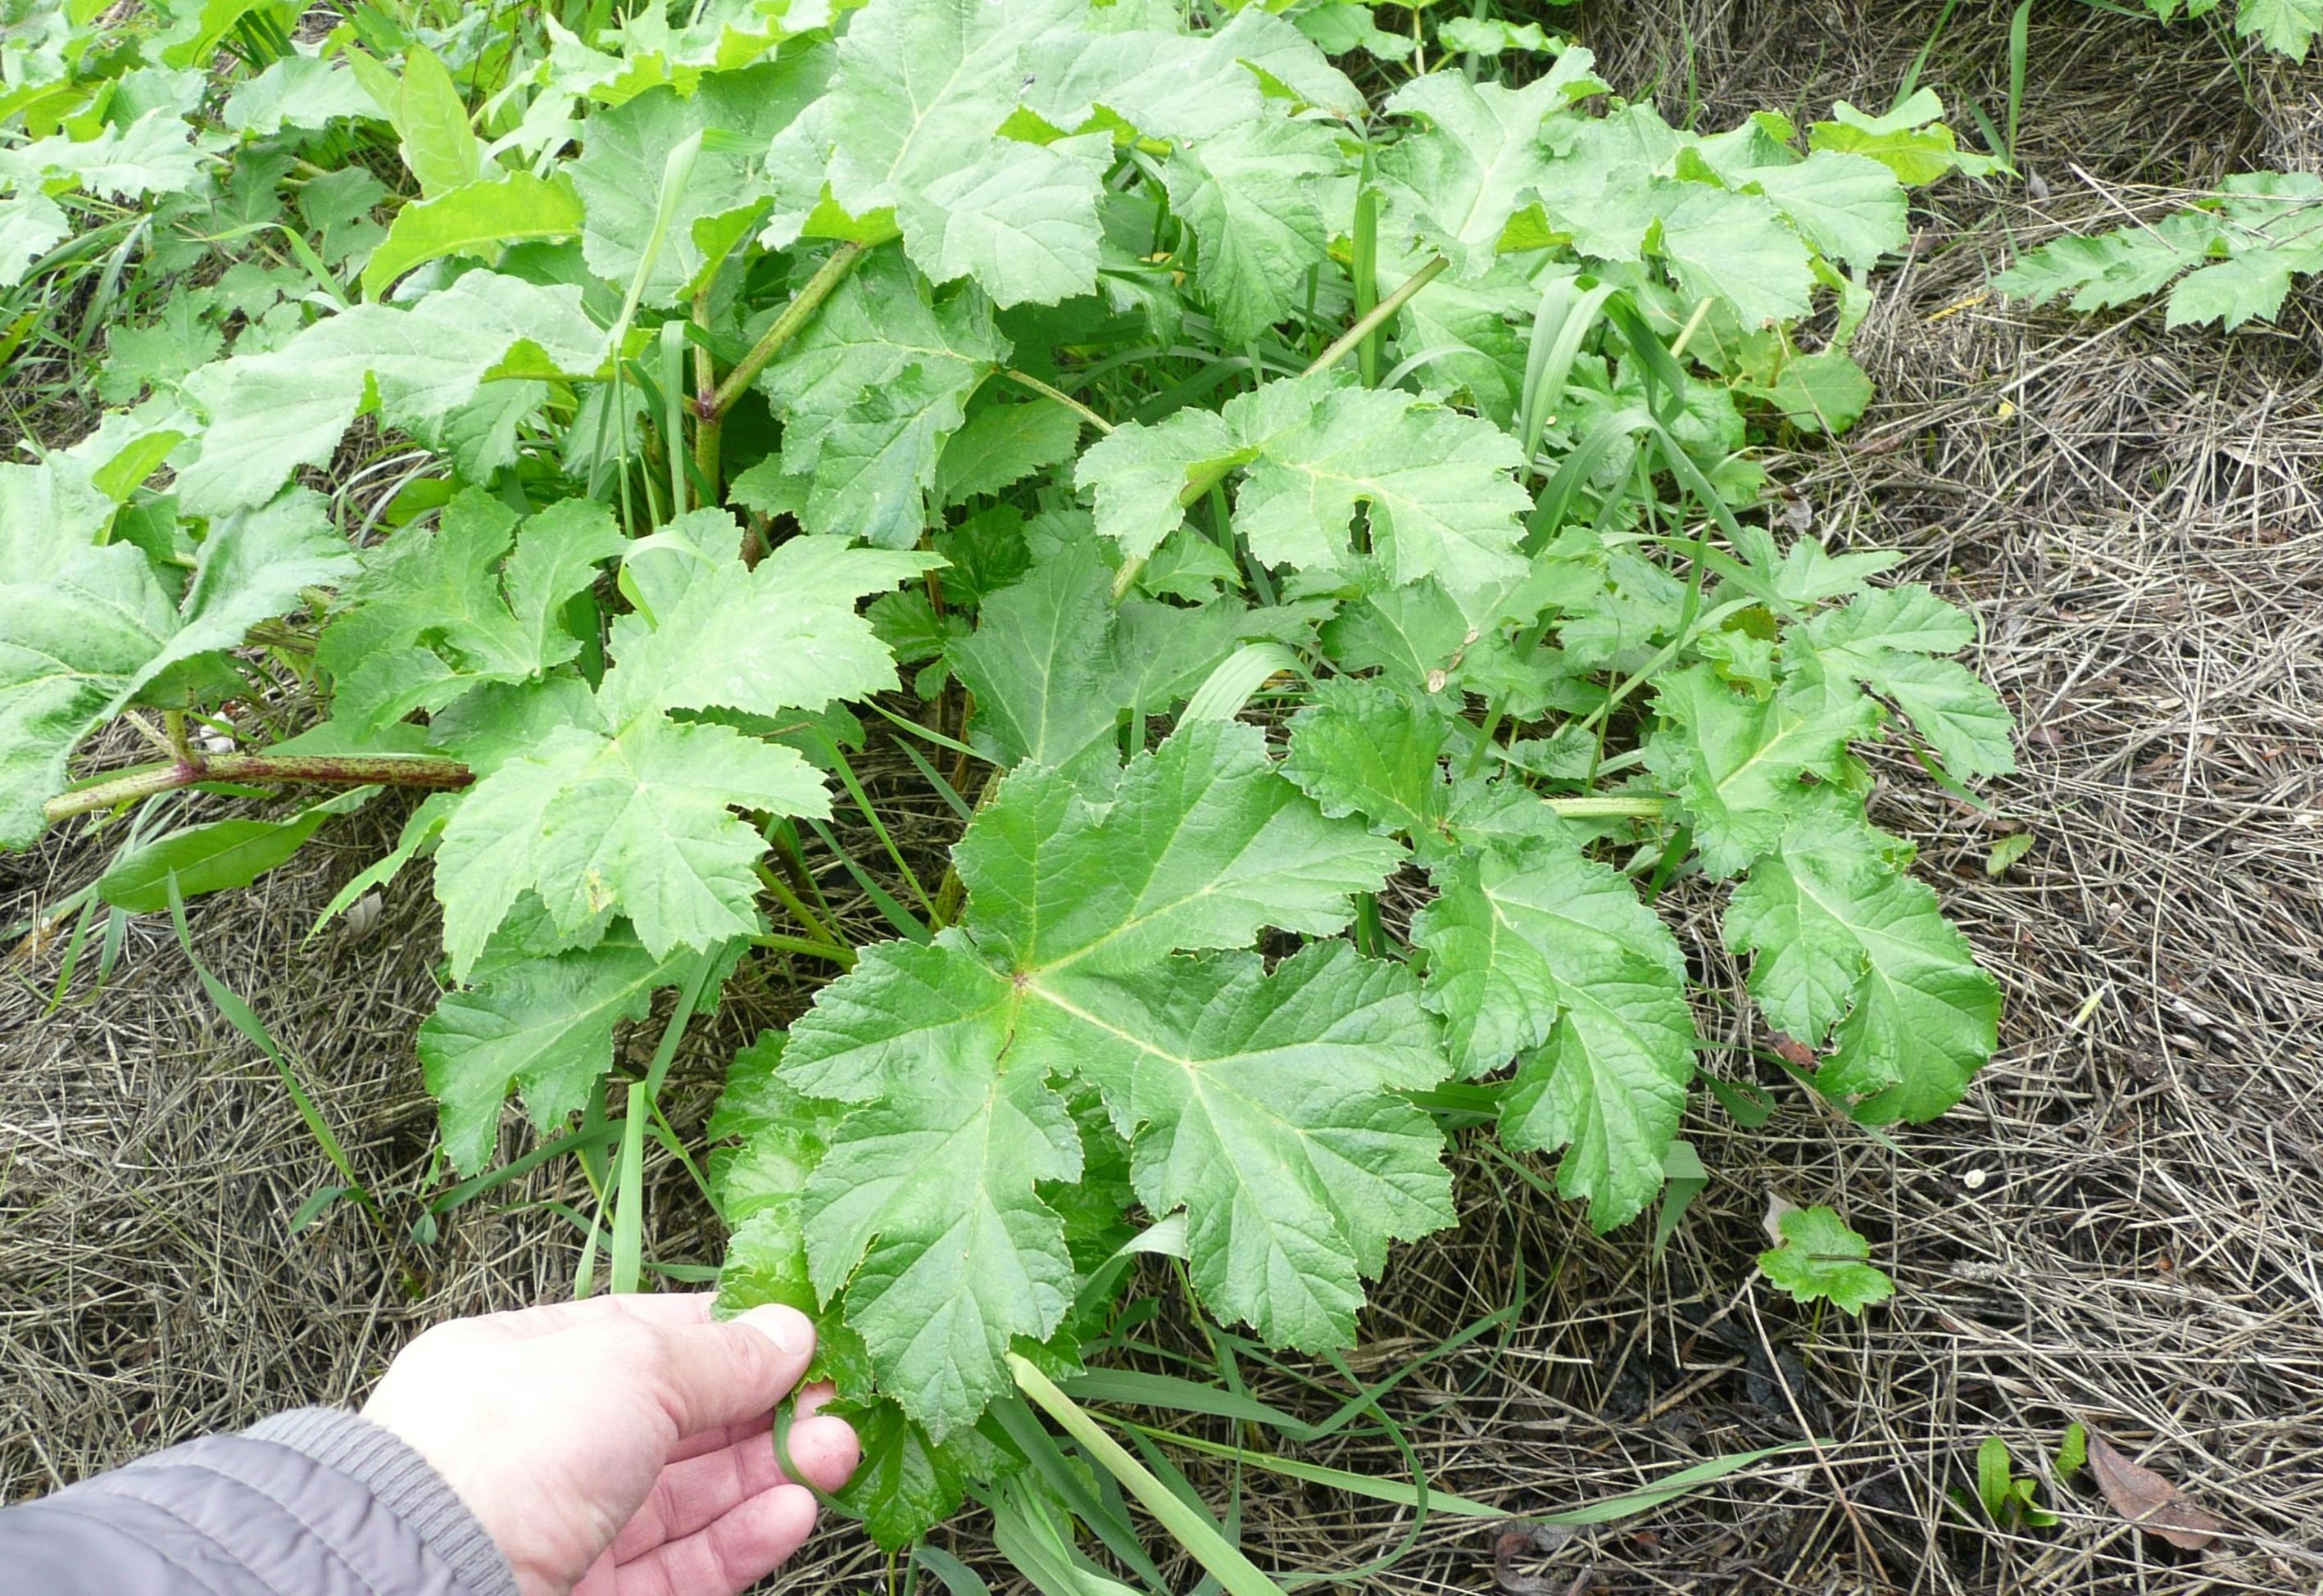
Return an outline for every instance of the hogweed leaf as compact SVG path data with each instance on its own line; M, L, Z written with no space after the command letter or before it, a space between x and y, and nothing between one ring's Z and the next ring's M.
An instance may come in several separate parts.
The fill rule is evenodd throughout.
M802 537L785 542L750 568L739 558L737 527L727 511L704 509L687 518L711 528L723 557L688 567L697 574L676 600L658 608L650 623L637 614L616 619L611 641L616 666L606 677L603 692L609 713L620 719L647 709L728 709L769 716L785 709L818 710L832 701L864 698L898 686L892 656L856 608L861 596L890 588L941 562L932 555L849 547L836 538Z
M1180 525L1186 515L1181 498L1200 476L1253 459L1256 450L1240 443L1228 421L1216 412L1188 408L1153 424L1131 423L1118 427L1083 453L1076 471L1076 485L1093 495L1097 531L1119 542L1126 557L1143 560Z
M1802 827L1785 839L1779 852L1758 860L1733 894L1723 920L1727 947L1753 959L1749 990L1774 1026L1811 1047L1831 1046L1813 1071L1813 1085L1866 1123L1930 1120L1953 1106L1997 1047L2000 995L1997 982L1977 964L1964 937L1942 917L1934 893L1889 863L1878 837L1859 821L1851 828Z
M644 305L675 304L718 260L702 246L706 236L730 248L761 210L765 188L757 170L767 142L822 88L830 66L829 50L811 50L744 71L711 74L685 98L667 87L652 88L587 118L584 151L566 170L586 224L579 228L589 269L603 280L626 286L633 280L659 223L666 164L673 150L693 135L712 128L724 136L702 145L645 282Z
M1322 683L1293 720L1283 774L1308 793L1329 817L1360 814L1374 832L1430 841L1445 822L1452 791L1441 764L1448 732L1442 715L1433 708L1377 679L1341 676Z
M994 494L1019 481L1072 458L1083 422L1071 411L1056 403L1037 402L1016 404L992 404L974 416L943 445L935 487L939 500L954 506L979 495Z
M1823 611L1805 625L1804 637L1826 668L1866 685L1901 708L1955 775L1964 781L2012 773L2015 768L2010 714L1994 693L1957 661L1934 656L1956 653L1975 640L1973 619L1920 584L1868 592L1843 608Z
M520 890L538 890L556 923L570 932L612 909L629 917L647 949L658 959L677 947L704 949L758 931L754 866L765 850L764 839L733 809L825 818L831 811L822 778L794 750L747 738L725 726L675 721L650 711L617 729L569 725L550 735L535 752L510 759L474 784L448 824L436 857L437 895L444 906L445 944L455 975L464 975Z
M0 467L0 847L25 847L45 826L41 804L64 786L67 757L79 739L143 695L161 693L182 667L242 642L252 625L299 606L305 587L334 582L353 564L319 496L296 489L272 504L214 522L181 593L133 544L94 542L112 511L68 462ZM183 691L165 695L181 704Z
M1457 72L1437 71L1419 78L1386 100L1385 110L1416 119L1423 125L1383 151L1379 161L1382 185L1391 202L1391 216L1408 234L1452 256L1456 276L1472 279L1489 268L1512 217L1535 200L1554 155L1552 121L1584 99L1607 91L1593 73L1593 59L1587 50L1569 49L1561 54L1547 74L1516 90L1488 81L1473 84Z
M1806 240L1823 256L1866 271L1909 243L1908 196L1891 170L1869 157L1832 150L1817 150L1798 164L1759 167L1745 174L1749 184L1768 197Z
M1448 1068L1414 978L1398 964L1362 959L1343 940L1313 945L1268 972L1256 956L1237 953L1110 977L1041 975L1025 1019L1024 1044L1099 1087L1117 1130L1132 1142L1134 1188L1150 1212L1188 1215L1188 1255L1197 1289L1212 1311L1254 1325L1272 1344L1322 1351L1351 1341L1364 1278L1382 1271L1391 1241L1417 1237L1455 1223L1440 1133L1426 1114L1393 1094L1437 1084Z
M1223 337L1237 347L1290 316L1299 303L1307 274L1327 259L1332 217L1341 214L1346 167L1329 129L1315 123L1279 116L1252 119L1215 137L1178 146L1162 170L1171 206L1197 237L1194 281L1211 307Z
M973 286L932 298L909 269L890 255L875 255L833 293L803 334L758 378L758 387L785 422L781 468L801 484L800 518L811 530L861 537L884 546L904 548L916 542L927 523L923 497L933 485L945 442L963 425L967 399L1011 351L993 324L991 302Z
M525 520L479 489L456 496L434 527L409 527L364 555L363 567L317 640L317 661L335 680L334 715L361 731L374 729L419 708L438 710L482 682L524 682L575 656L582 644L561 626L562 606L593 579L596 566L625 546L609 510L591 500L567 500Z
M1512 1147L1566 1151L1556 1176L1560 1192L1588 1202L1593 1225L1606 1230L1639 1214L1663 1182L1663 1157L1676 1132L1694 1068L1694 1032L1685 994L1684 960L1671 934L1627 879L1552 833L1521 852L1496 850L1456 861L1438 870L1440 895L1414 920L1413 942L1429 952L1427 1001L1444 1018L1453 1059L1471 1076L1495 1071L1522 1054L1501 1110L1501 1136Z
M2317 35L2323 31L2323 0L2236 0L2236 32L2241 37L2257 36L2270 50L2303 62Z
M1118 727L1138 715L1164 713L1187 696L1242 639L1241 610L1230 600L1191 610L1132 598L1116 607L1110 602L1111 573L1092 540L1085 536L1038 565L1026 578L985 599L975 634L949 643L946 657L977 703L969 736L978 751L1005 767L1023 762L1060 769L1077 779L1106 785L1117 756Z
M1877 729L1880 711L1843 678L1813 667L1794 674L1767 699L1736 691L1708 664L1662 675L1656 683L1656 712L1666 724L1647 746L1648 764L1682 805L1705 867L1719 876L1732 875L1777 846L1795 819L1804 813L1826 814L1841 821L1860 813L1859 802L1849 796L1858 779L1849 743Z
M468 988L447 993L418 1031L418 1046L427 1087L439 1105L445 1152L459 1172L471 1175L491 1162L500 1108L512 1086L520 1091L535 1124L546 1129L584 1106L592 1086L611 1065L616 1025L645 1017L654 989L680 980L696 954L656 959L624 929L594 946L550 957L519 959Z
M810 1190L807 1244L817 1287L865 1336L884 1389L936 1435L970 1421L1006 1380L998 1360L1010 1336L1046 1337L1075 1285L1057 1216L1032 1189L1081 1167L1054 1083L1079 1075L1099 1088L1131 1148L1147 1202L1194 1214L1196 1274L1223 1309L1307 1345L1344 1342L1365 1273L1377 1273L1387 1241L1448 1219L1434 1126L1388 1092L1439 1079L1447 1067L1408 975L1336 949L1303 954L1272 974L1242 953L1189 960L1179 950L1243 948L1268 925L1327 936L1348 922L1354 892L1375 889L1401 851L1351 821L1329 820L1278 773L1255 727L1204 720L1099 781L1031 766L1010 775L955 850L969 898L964 922L929 944L874 948L794 1026L783 1072L799 1092L867 1105L843 1122ZM1290 1160L1272 1197L1262 1188L1272 1162L1237 1166L1236 1148ZM978 1277L961 1272L961 1244L976 1253Z
M957 866L971 896L968 929L1018 971L1137 968L1167 951L1233 948L1246 944L1263 925L1322 936L1342 929L1351 914L1350 894L1373 886L1400 860L1401 848L1325 817L1276 769L1258 729L1235 721L1204 721L1187 724L1154 751L1129 761L1101 814L1089 812L1064 777L1032 769L1008 778L1008 803L958 845Z
M302 331L277 351L232 357L192 375L185 389L209 417L200 457L179 472L177 491L188 511L214 515L266 500L294 469L324 463L372 392L384 423L427 433L474 397L485 378L521 345L532 345L556 371L592 371L601 356L603 336L581 311L578 289L543 288L514 278L477 271L403 310L366 304L341 312Z
M1272 383L1235 398L1219 413L1183 411L1157 425L1120 427L1085 454L1077 480L1095 493L1099 531L1120 539L1132 558L1150 550L1180 522L1180 498L1193 479L1240 464L1246 473L1235 500L1235 521L1257 559L1323 573L1353 569L1350 528L1359 508L1365 512L1374 546L1399 584L1433 576L1456 593L1517 581L1528 568L1515 549L1530 499L1513 477L1523 453L1499 427L1398 390L1342 387L1327 376Z
M1399 585L1433 576L1457 595L1514 581L1527 571L1514 547L1531 500L1513 478L1523 454L1510 436L1487 422L1393 390L1327 387L1310 381L1258 390L1228 405L1228 418L1259 451L1235 499L1235 522L1258 556L1268 561L1327 571L1347 566L1349 526L1359 504L1367 514L1373 544Z
M523 241L567 238L581 231L583 212L569 181L540 179L525 172L512 172L403 206L365 265L361 283L366 298L379 301L401 277L421 264L453 254L472 253L495 260L503 248Z
M806 1239L813 1281L826 1299L846 1287L848 1324L864 1337L882 1382L937 1439L970 1422L1009 1382L1001 1361L1015 1337L1045 1338L1072 1302L1075 1278L1060 1217L1035 1195L1036 1181L1071 1181L1080 1173L1080 1142L1070 1114L1034 1060L961 1053L923 1059L906 1094L859 1110L843 1121L807 1186Z
M940 285L971 274L997 304L1052 303L1094 286L1097 269L1104 138L1033 143L1003 133L1023 97L1035 46L1072 34L1088 0L874 0L849 21L828 94L777 136L771 159L778 173L823 172L830 200L849 219L891 214L913 263ZM785 191L769 242L785 244L813 220L821 193Z

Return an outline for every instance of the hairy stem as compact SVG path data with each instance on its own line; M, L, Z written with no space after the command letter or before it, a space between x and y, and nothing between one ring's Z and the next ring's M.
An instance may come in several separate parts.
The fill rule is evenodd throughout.
M468 786L473 775L464 764L448 759L385 756L344 757L224 754L203 757L188 749L188 756L170 765L139 770L50 799L43 808L50 821L106 809L119 803L210 781L337 785L388 784L452 790Z
M717 388L701 420L717 424L762 370L805 326L822 303L860 262L868 246L849 241L838 247Z
M714 357L705 343L696 343L693 352L696 422L694 440L695 466L705 504L714 505L721 500L719 480L722 416L716 407L717 384ZM698 330L707 335L710 322L711 287L706 283L695 296L692 317Z

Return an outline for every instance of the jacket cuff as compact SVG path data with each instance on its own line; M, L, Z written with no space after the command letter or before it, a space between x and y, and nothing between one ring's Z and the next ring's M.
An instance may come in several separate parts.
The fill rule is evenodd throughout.
M419 1454L390 1430L354 1412L309 1407L267 1418L244 1433L248 1437L288 1447L361 1483L381 1505L412 1529L453 1570L464 1591L477 1596L519 1596L512 1573L484 1527L456 1492Z

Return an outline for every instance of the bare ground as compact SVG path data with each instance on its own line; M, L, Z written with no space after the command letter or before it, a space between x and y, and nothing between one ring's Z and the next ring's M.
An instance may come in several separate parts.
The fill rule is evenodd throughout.
M1883 397L1851 439L1772 462L1835 545L1894 546L1984 620L1983 668L2021 718L2025 768L1977 812L1896 762L1879 808L2008 989L2002 1055L1955 1114L1883 1143L1790 1092L1761 1132L1705 1105L1688 1127L1712 1179L1658 1262L1635 1231L1601 1239L1489 1160L1464 1164L1464 1227L1401 1255L1379 1293L1356 1372L1378 1380L1511 1303L1510 1321L1417 1368L1385 1400L1437 1487L1542 1514L1722 1453L1816 1436L1818 1444L1663 1510L1509 1564L1513 1588L1568 1592L2323 1591L2323 708L2322 301L2296 297L2276 328L2164 335L2156 310L2095 322L1991 301L1984 271L2062 223L2149 215L2236 169L2315 168L2323 72L2242 57L2199 24L2168 32L2052 0L2036 6L2022 165L2040 184L1950 185L1929 199L1915 258L1887 274L1859 344ZM163 921L134 922L113 980L49 1010L62 945L9 960L0 993L0 1496L43 1490L166 1442L305 1400L354 1399L400 1342L433 1319L569 1290L578 1233L546 1204L584 1195L571 1165L555 1162L446 1217L433 1244L411 1242L431 1125L409 1038L431 1001L434 931L423 878L395 884L372 923L302 940L320 903L383 846L388 822L358 817L252 893L194 906L202 957L258 1005L387 1211L382 1225L344 1205L293 1236L290 1215L333 1175L266 1061L215 1016ZM1764 105L1818 115L1833 97L1882 106L1943 10L1940 5L1625 0L1581 14L1605 71L1715 125ZM2125 1525L2088 1481L2043 1491L2061 1525L2004 1535L1949 1506L1988 1435L2034 1474L2076 1417L2178 1484L2227 1527L2207 1551L2183 1552ZM1833 1205L1871 1239L1900 1296L1859 1321L1802 1314L1751 1280L1769 1196ZM1262 1564L1342 1575L1396 1551L1412 1527L1407 1512L1249 1472L1239 1482L1245 1543ZM2007 6L1966 0L1928 58L1927 82L2003 115ZM1437 1516L1392 1569L1348 1582L1381 1592L1494 1589L1491 1533ZM778 977L682 1057L680 1121L698 1120L724 1052L798 1000ZM0 920L87 880L102 852L68 838L0 867ZM719 1239L678 1171L656 1169L656 1259L712 1261ZM822 1536L785 1588L880 1589L877 1554L845 1530ZM1719 953L1694 901L1706 1037L1748 1041L1738 973ZM1408 1467L1391 1447L1324 1445L1301 1456L1383 1474ZM1252 1369L1257 1394L1313 1410L1313 1389ZM2032 849L1997 878L1984 868L1996 839L2024 830ZM948 1532L953 1549L1000 1576L972 1517ZM1189 1468L1221 1504L1237 1482Z

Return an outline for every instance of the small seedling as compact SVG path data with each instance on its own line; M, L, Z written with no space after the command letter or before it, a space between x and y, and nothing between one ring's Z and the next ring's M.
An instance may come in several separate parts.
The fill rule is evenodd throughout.
M1982 1441L1977 1455L1977 1481L1974 1494L1956 1486L1950 1494L1956 1508L1973 1521L1981 1509L1981 1520L2006 1531L2052 1528L2061 1520L2040 1503L2041 1481L2032 1475L2017 1476L2006 1443L1996 1434ZM2052 1483L2061 1488L2086 1462L2086 1435L2080 1423L2070 1423L2052 1464Z

